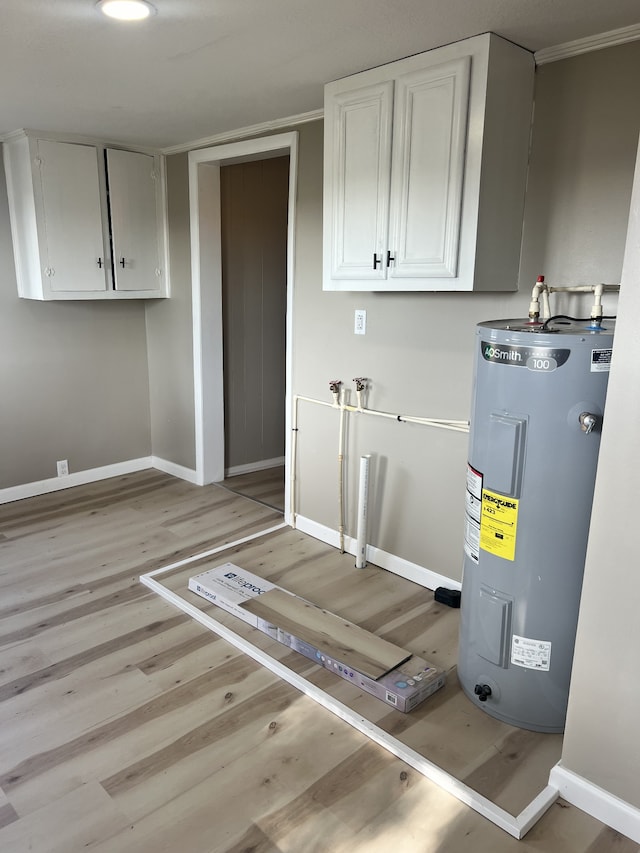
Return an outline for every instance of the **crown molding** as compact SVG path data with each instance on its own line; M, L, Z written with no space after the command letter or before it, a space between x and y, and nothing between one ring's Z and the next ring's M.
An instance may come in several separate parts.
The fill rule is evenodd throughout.
M224 132L190 142L168 147L161 149L161 153L167 155L187 152L196 149L208 147L263 134L273 131L291 127L323 119L325 110L320 109L308 112Z
M72 143L97 146L112 147L140 153L154 155L161 153L159 149L140 145L136 143L129 143L100 137L74 133L62 133L29 128L22 128L0 134L0 143L8 142L25 137L30 137L48 141Z
M558 45L542 49L534 54L535 65L541 65L593 51L630 42L640 39L640 23Z

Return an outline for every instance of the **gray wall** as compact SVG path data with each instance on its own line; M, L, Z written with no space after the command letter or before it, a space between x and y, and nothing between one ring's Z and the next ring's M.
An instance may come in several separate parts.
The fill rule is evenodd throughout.
M151 452L144 306L137 302L40 302L18 299L9 223L5 176L0 162L0 489L55 477L57 460L68 459L71 473L146 456Z
M537 70L535 112L532 153L525 216L525 233L520 282L534 280L537 273L546 273L549 282L561 285L599 281L619 283L631 193L633 169L640 125L636 83L640 69L640 41L542 66Z
M640 739L637 733L638 707L640 692L638 684L638 650L640 646L640 622L637 611L640 589L638 566L637 526L634 522L640 478L640 460L637 425L640 421L640 396L637 391L640 360L640 337L637 325L640 307L640 148L620 299L620 318L617 325L590 534L562 761L564 766L640 809Z
M171 298L147 304L146 311L146 329L149 358L149 385L151 416L151 440L154 456L189 469L195 469L195 446L190 246L190 231L187 153L167 157L167 187Z

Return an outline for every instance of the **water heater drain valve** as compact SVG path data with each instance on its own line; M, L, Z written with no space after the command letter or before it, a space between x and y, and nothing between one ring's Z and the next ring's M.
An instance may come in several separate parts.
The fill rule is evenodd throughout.
M492 690L490 686L486 684L476 684L474 690L475 695L477 696L480 702L486 702L488 697L492 695Z

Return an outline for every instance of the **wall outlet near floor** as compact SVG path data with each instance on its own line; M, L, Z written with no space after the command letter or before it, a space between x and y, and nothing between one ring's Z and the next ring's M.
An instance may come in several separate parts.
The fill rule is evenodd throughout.
M68 460L58 460L57 463L57 477L66 476L70 473L69 472Z
M362 335L366 334L366 309L355 309L354 330L354 334L358 334Z

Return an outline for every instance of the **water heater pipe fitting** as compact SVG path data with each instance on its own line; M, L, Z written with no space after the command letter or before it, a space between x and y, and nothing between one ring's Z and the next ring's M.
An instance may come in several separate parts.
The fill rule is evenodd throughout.
M544 275L539 275L533 289L529 309L529 318L534 323L538 321L540 314L540 308L539 297L541 293L547 293L547 287L544 281Z
M358 377L353 380L356 385L357 411L363 411L362 400L363 393L366 391L367 385L367 379L364 377Z
M541 313L543 318L547 320L550 316L549 295L553 293L594 293L594 301L590 315L595 325L599 325L603 317L602 295L606 292L619 292L621 285L607 284L583 285L553 287L546 284L542 275L538 277L533 289L529 309L529 318L534 323L538 321ZM540 309L540 302L542 302L542 313Z
M333 397L334 403L332 404L336 407L340 407L340 403L342 380L330 380L329 383L329 387Z

